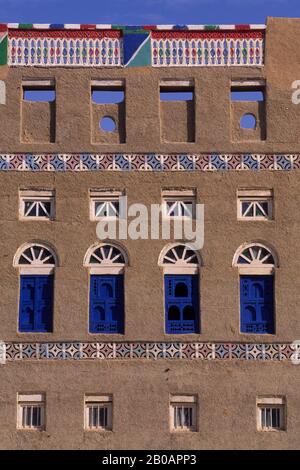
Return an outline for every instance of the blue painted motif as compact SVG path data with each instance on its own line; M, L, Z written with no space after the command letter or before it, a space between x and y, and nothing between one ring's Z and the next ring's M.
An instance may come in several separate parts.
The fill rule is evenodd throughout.
M276 158L277 167L278 167L284 170L290 170L292 169L292 165L290 160L289 157L282 155L277 155Z
M180 166L180 168L188 170L192 170L194 169L194 165L193 158L188 156L189 155L179 155L178 158Z
M117 154L115 157L115 167L116 169L125 170L130 170L130 163L127 157L121 154Z
M217 154L213 154L212 156L211 154L211 169L222 170L226 170L227 168L227 164L225 159L224 161L224 157Z
M259 162L255 156L249 154L247 155L243 155L243 160L244 168L247 168L253 170L258 170L259 168Z
M125 30L123 37L123 58L125 66L147 66L151 65L151 49L150 32L142 32L134 33L130 31Z

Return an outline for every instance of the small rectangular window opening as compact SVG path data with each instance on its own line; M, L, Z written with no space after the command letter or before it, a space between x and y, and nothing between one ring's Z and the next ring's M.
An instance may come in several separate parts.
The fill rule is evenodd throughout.
M231 100L234 101L263 101L264 99L264 94L263 90L259 90L255 91L251 90L247 90L243 91L239 90L238 91L232 90L231 93Z
M238 196L238 219L265 220L269 220L273 218L272 210L273 208L273 190L246 190L238 190L237 194Z
M264 81L260 80L255 80L251 81L238 81L232 82L231 89L231 101L253 101L257 102L264 101L265 97L265 85Z
M179 432L186 431L191 432L197 431L197 396L172 396L170 400L170 423L171 431Z
M22 84L23 88L23 100L27 101L38 102L51 102L55 101L56 97L55 86L54 80L50 79L51 80L24 80Z
M161 82L160 87L160 101L193 101L194 97L194 88L192 80L182 81L176 81L166 80Z
M55 101L55 90L53 89L24 89L23 99L26 101L41 102L51 102Z
M45 398L44 394L34 394L32 395L27 394L23 395L18 395L18 420L17 425L19 429L32 430L41 430L44 428L45 420Z
M180 89L173 91L160 90L160 100L163 101L192 101L193 99L193 91L181 91Z
M258 414L257 417L258 421L257 422L258 430L263 431L279 431L285 430L285 399L281 397L268 397L264 398L257 398L257 410Z
M176 218L181 217L194 218L195 216L196 207L195 190L187 190L189 189L178 190L164 189L162 192L163 216L169 218Z
M106 396L89 396L85 397L85 430L91 430L106 431L112 429L112 395Z
M125 89L123 80L92 80L91 95L93 103L98 104L118 104L124 102L125 98Z
M19 214L21 219L41 219L45 220L54 218L54 214L55 192L52 190L21 190L19 194L20 196L20 209Z
M91 220L99 220L103 218L112 219L118 219L120 216L120 198L123 194L123 192L118 190L107 191L95 190L90 190L90 216Z
M124 101L124 97L125 95L123 90L99 90L96 89L92 90L92 99L94 103L99 104L116 104L120 103Z

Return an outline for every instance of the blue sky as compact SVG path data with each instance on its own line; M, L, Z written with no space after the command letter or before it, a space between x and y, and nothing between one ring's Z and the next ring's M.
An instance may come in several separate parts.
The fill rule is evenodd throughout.
M107 0L0 0L0 22L59 23L94 23L143 24L207 24L264 23L267 16L288 17L300 17L300 0L294 0Z

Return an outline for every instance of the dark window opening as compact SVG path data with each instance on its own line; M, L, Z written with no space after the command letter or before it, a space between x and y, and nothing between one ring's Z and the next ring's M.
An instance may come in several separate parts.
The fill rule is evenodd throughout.
M189 305L188 305L184 307L183 312L183 320L194 320L195 318L195 312L193 306Z
M177 283L175 287L175 297L187 297L188 295L188 288L186 284L182 282L181 283Z
M98 321L105 321L105 310L101 307L96 307L95 312L95 316L96 316Z
M178 307L173 305L172 307L171 305L168 311L168 317L169 321L176 321L180 320L180 311Z

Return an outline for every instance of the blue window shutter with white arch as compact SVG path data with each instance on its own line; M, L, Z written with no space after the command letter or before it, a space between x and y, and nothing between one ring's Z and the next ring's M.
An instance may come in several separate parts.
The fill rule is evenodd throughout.
M274 277L271 275L240 275L240 305L241 327L241 332L244 333L270 334L274 333Z
M124 333L124 279L123 275L90 275L90 284L89 331L93 333Z
M21 275L20 280L20 294L19 317L19 332L52 332L53 328L53 288L54 284L53 275Z
M199 279L198 275L164 275L165 291L165 329L167 334L199 333L199 317L200 313L199 308Z

